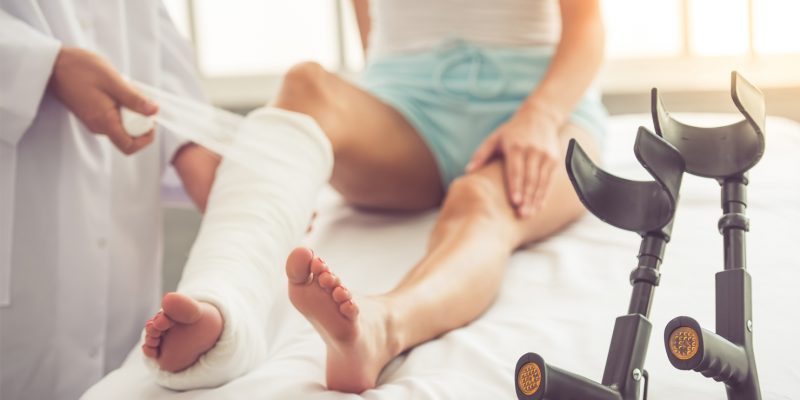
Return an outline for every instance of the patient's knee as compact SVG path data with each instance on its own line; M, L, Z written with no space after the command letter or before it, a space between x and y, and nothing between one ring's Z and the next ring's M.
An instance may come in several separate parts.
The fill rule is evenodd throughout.
M305 62L294 66L286 73L280 90L273 105L278 108L309 115L318 123L331 142L337 160L345 145L344 133L340 126L339 111L329 95L332 76L321 66L314 62Z
M442 218L460 218L465 217L494 219L502 216L504 212L503 208L505 200L501 189L486 176L478 175L466 175L455 180L450 186L442 210Z
M325 83L328 73L322 66L315 62L305 62L293 66L285 75L274 106L292 111L305 113L313 116L314 111L320 107L325 98Z

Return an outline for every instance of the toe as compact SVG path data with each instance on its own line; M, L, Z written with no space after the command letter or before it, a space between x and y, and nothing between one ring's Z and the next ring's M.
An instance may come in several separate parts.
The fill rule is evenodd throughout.
M332 289L339 286L340 282L339 278L329 272L323 272L319 277L319 283L321 287L328 289Z
M320 257L315 257L311 262L311 272L316 275L318 275L329 270L329 269L327 265Z
M286 273L290 282L296 284L303 284L308 282L310 273L310 265L313 257L313 253L309 248L299 247L292 251L287 259L286 266Z
M165 295L162 301L162 308L165 315L169 317L172 321L183 324L191 324L197 321L202 316L199 302L184 294L172 292Z
M343 303L339 306L339 311L346 317L352 320L356 318L359 312L357 305L351 300Z
M142 349L144 355L150 358L157 358L158 356L158 350L157 348L149 347L143 344Z
M160 337L146 336L145 339L145 346L150 347L157 347L160 343Z
M169 318L162 312L159 312L153 320L153 328L162 332L167 330L172 327L173 321Z
M162 333L162 331L155 328L152 320L146 324L145 329L146 335L154 337L160 337Z
M336 303L341 303L351 299L352 297L351 293L343 286L339 286L334 289L332 293L332 297Z

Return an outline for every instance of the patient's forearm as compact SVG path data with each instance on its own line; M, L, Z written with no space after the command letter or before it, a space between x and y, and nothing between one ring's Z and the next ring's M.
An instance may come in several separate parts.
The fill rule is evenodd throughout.
M366 55L369 44L369 37L371 30L371 21L369 7L369 0L352 0L352 2L354 9L361 40L362 48Z
M561 38L548 70L540 84L522 105L519 112L532 112L547 115L558 125L564 122L594 79L602 62L604 49L604 32L598 2L594 0L561 0L562 28Z

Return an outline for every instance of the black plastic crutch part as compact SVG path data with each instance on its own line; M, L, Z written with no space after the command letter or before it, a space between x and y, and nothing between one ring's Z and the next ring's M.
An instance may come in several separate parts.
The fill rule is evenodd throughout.
M656 181L632 181L609 174L595 165L574 139L570 142L566 158L566 166L569 177L582 203L600 219L616 227L638 233L642 238L638 256L638 267L631 272L630 279L633 288L628 314L617 318L601 383L547 364L542 357L534 353L527 353L518 360L515 371L516 391L518 399L583 400L630 400L638 398L642 378L648 379L643 366L652 326L648 318L655 288L658 284L660 275L659 269L670 234L684 167L684 162L678 151L668 143L645 128L640 126L633 151L639 161Z
M745 234L749 229L749 219L745 216L746 200L747 171L761 159L764 149L765 100L760 91L734 71L731 77L731 95L737 108L744 116L744 120L726 126L707 128L694 127L674 120L666 110L656 90L652 91L652 112L657 133L677 148L685 160L687 173L716 179L721 187L721 202L723 213L717 226L724 239L724 270L716 274L716 333L703 328L694 319L684 316L675 318L665 327L664 340L669 361L678 369L698 371L706 376L725 383L728 400L757 400L761 397L753 350L751 291L751 278L746 270L745 245Z

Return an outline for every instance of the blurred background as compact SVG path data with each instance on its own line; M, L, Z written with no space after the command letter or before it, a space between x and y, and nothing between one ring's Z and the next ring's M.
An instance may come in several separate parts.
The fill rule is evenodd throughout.
M800 0L601 0L606 28L606 64L598 81L606 106L612 114L650 112L649 89L657 86L670 110L694 112L735 112L729 93L730 70L737 70L766 93L768 113L800 121ZM256 2L247 0L164 0L179 30L194 45L197 65L210 100L217 106L242 113L265 104L276 93L283 73L297 62L313 60L346 76L355 76L364 67L364 57L350 0L269 0ZM199 224L199 215L178 195L170 196L165 219L165 290L173 289Z
M647 110L636 97L627 102L629 96L646 96L652 86L677 94L728 90L729 71L735 68L760 87L768 90L768 95L783 93L788 89L800 87L800 0L601 0L607 32L607 63L599 82L612 113ZM245 110L264 104L276 90L282 73L298 61L315 60L329 69L348 74L356 74L365 64L350 0L272 0L255 2L246 0L164 0L178 28L195 46L198 67L204 78L207 91L215 105L237 110ZM687 109L696 110L693 99L677 98L689 102ZM771 108L772 113L790 112Z

